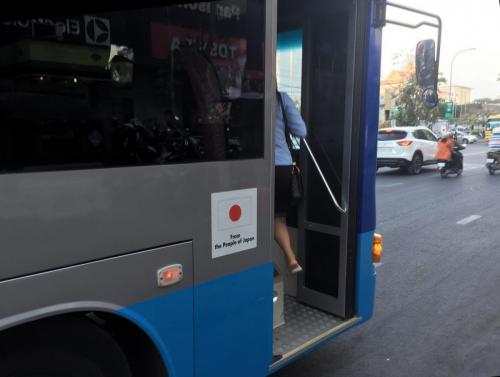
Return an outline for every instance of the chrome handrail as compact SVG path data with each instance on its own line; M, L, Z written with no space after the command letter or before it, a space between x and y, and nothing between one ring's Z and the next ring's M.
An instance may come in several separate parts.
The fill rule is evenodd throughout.
M346 214L348 209L347 210L347 206L345 209L340 206L333 193L324 175L311 150L305 138L302 139L302 140L313 162L330 196L336 209L342 214Z

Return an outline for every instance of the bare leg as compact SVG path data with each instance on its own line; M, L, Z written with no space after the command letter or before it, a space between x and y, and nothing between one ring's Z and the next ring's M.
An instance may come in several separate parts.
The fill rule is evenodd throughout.
M276 241L285 254L289 266L293 265L293 264L297 263L296 257L291 247L290 237L288 231L286 224L285 217L275 217L275 232L274 236Z

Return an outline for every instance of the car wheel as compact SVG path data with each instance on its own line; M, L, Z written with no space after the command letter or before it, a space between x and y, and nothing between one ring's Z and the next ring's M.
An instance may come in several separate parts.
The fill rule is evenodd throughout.
M417 175L421 173L422 168L423 164L422 157L420 153L415 153L410 164L408 171L412 174Z
M488 169L490 175L495 175L495 170L491 165Z

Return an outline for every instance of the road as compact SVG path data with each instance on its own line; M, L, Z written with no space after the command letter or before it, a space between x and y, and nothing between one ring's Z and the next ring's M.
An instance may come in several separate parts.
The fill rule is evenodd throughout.
M500 172L491 177L484 166L486 147L485 143L468 146L464 153L464 172L462 177L441 179L434 166L425 168L419 176L404 175L392 169L380 169L377 175L377 231L384 236L384 252L382 263L377 269L377 289L375 315L371 321L339 337L326 346L310 354L278 372L275 377L319 377L484 376L500 376L500 231L498 224L500 209Z

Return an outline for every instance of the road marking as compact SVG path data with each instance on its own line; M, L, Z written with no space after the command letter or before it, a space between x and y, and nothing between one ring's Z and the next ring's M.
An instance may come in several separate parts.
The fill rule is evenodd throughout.
M474 221L482 217L483 216L477 215L474 215L470 216L461 220L456 223L458 225L465 225Z
M377 187L382 188L388 188L402 185L405 183L401 182L397 182L399 183L387 184L378 185Z
M374 263L375 268L377 268L381 266L382 265L384 264L381 262L378 263Z
M464 170L473 170L483 168L485 167L485 164L474 164L464 163Z
M486 156L486 152L488 151L484 150L486 151L479 152L467 153L463 153L464 156L469 156L482 155Z

